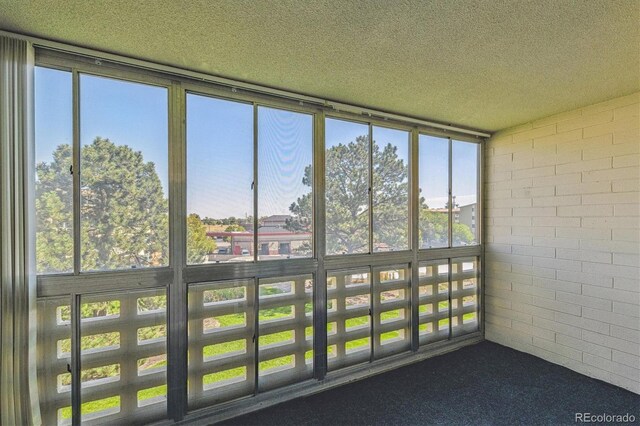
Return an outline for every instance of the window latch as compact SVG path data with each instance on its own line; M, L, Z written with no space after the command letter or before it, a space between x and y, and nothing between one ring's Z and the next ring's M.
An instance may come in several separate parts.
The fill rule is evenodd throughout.
M68 373L72 373L70 364L68 362L66 366L67 367L67 371Z
M71 165L69 169L70 174L73 175L73 165Z
M255 181L252 181L251 186L251 190L255 189L254 188Z

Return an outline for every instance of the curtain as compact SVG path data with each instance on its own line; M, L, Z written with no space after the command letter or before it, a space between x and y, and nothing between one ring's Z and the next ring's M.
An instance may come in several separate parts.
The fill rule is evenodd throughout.
M35 308L36 286L35 261L35 234L31 228L34 221L34 189L33 99L33 76L34 60L33 47L26 41L0 36L0 358L0 425L24 425L40 423L37 393L36 362L36 313Z

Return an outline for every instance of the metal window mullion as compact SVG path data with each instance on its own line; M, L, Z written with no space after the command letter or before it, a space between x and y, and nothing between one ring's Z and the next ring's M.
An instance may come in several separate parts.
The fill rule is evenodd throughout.
M418 167L419 161L419 134L416 128L410 134L410 160L409 164L410 172L410 216L410 232L412 257L411 264L411 275L410 279L411 297L410 303L411 309L411 318L410 322L411 332L411 346L413 351L419 350L419 265L418 261L419 239L419 217L420 213L419 200L419 171Z
M71 397L72 419L72 426L78 426L81 422L81 333L81 298L80 294L73 293L71 296L71 321L72 325L71 330L71 366L70 371L72 384L71 385Z
M72 147L72 183L73 205L73 269L74 275L79 275L81 268L81 258L80 205L81 201L80 190L80 172L81 168L80 159L80 79L78 69L72 69L72 130L73 134Z
M323 380L328 370L327 351L327 290L326 286L327 278L324 260L326 249L325 170L325 117L323 112L319 112L314 115L314 153L312 161L313 166L314 184L312 189L314 205L312 221L314 244L314 253L318 263L314 280L313 293L314 301L313 306L314 314L313 318L314 330L314 377L319 380Z
M260 361L259 352L260 351L259 344L260 329L259 328L259 314L260 310L259 295L259 289L260 281L256 276L253 280L253 290L254 294L253 305L254 318L253 327L253 337L252 337L254 353L254 374L253 378L254 382L254 395L258 394L260 390L259 385L259 365Z
M483 205L484 199L484 178L485 172L484 170L486 143L482 142L478 147L478 195L476 211L476 229L478 241L481 250L480 255L476 258L478 263L478 270L477 274L478 278L477 284L478 306L478 319L479 329L484 337L484 318L485 314L484 299L484 280L485 276L484 259L485 248L484 241L484 210Z
M80 191L80 82L78 70L72 69L72 125L73 129L72 152L72 183L73 205L73 275L79 275L81 267L80 201L81 203ZM80 309L80 295L73 292L71 296L71 320L72 324L71 331L71 393L72 425L76 426L81 423L81 365L80 324L81 320Z
M186 113L186 98L179 82L174 82L169 91L169 189L170 263L173 267L173 278L167 292L168 311L167 370L167 415L175 421L181 420L186 413L187 405L187 343L188 326L187 303L187 285L183 276L183 270L186 264L186 165L186 135L185 131Z
M376 344L378 339L376 335L377 330L375 318L376 318L377 311L376 307L379 300L378 295L374 291L377 286L375 286L375 280L374 273L376 270L371 266L368 267L369 273L369 279L370 309L369 313L370 319L370 356L369 363L373 362L375 359L375 354Z
M451 339L453 337L452 330L452 266L453 266L452 262L452 258L449 258L448 261L448 339Z
M369 237L368 246L368 253L374 253L373 230L373 224L374 220L373 209L374 190L373 185L373 172L374 174L373 165L374 165L373 158L373 132L372 125L370 122L368 125L368 141L369 145L368 146L369 150L368 155L368 167L369 175L368 173L369 189L369 196L368 200L369 204L368 227L368 239Z
M453 247L453 206L452 185L453 181L452 174L452 142L451 138L448 138L448 208L448 220L449 224L448 229L448 246L449 248Z
M253 235L253 254L254 262L258 260L258 201L258 156L259 153L258 148L258 105L254 101L253 106L253 176L254 174L253 183L253 212L254 216L253 221L254 228Z

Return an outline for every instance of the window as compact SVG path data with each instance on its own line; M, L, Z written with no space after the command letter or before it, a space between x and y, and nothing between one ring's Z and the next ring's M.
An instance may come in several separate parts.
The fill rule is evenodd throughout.
M258 260L307 257L312 257L312 229L313 207L312 187L313 181L312 153L313 147L313 115L263 107L258 107L258 242L260 249Z
M168 94L165 88L84 74L79 75L79 115L73 118L71 73L38 67L36 71L36 162L37 269L40 274L156 267L168 265ZM79 147L73 146L73 122L80 123ZM73 192L79 195L79 216L74 221ZM74 249L79 252L79 271L74 271ZM80 170L74 170L74 158L78 154ZM74 236L74 223L80 223L79 236Z
M453 237L452 246L464 246L477 244L478 230L476 226L478 182L477 180L478 160L478 145L474 143L463 142L454 140L452 143L452 196L453 214L454 220L452 232Z
M419 140L419 186L420 190L419 211L419 248L449 247L449 143L449 139L420 135Z
M373 249L377 252L386 251L409 250L409 167L409 132L374 126L372 130L373 134L373 149L372 153L373 161Z
M72 110L72 77L70 72L55 70L36 66L35 73L35 145L36 167L35 205L36 215L36 255L37 273L42 274L73 272L74 265L73 254L74 243L73 196L73 181L70 169L72 162L73 129Z
M80 75L80 142L81 164L80 177L81 269L85 271L123 269L168 265L168 94L165 88L88 75Z
M371 284L369 268L359 270L331 271L327 274L327 355L329 371L364 362L370 361L372 352L371 293Z
M323 376L327 373L410 351L425 346L481 330L480 275L482 249L478 244L478 144L426 135L394 122L334 111L322 123L323 107L227 89L202 82L163 80L159 72L153 75L125 66L79 61L52 53L41 55L36 72L36 255L38 276L38 376L42 416L48 424L70 424L73 411L85 423L183 418L190 411L219 404L230 407L257 394ZM325 212L315 217L314 182L324 181ZM314 229L326 234L325 254L314 259ZM169 224L169 183L175 218L184 213L184 220ZM183 262L169 262L169 253L184 248ZM411 245L412 224L417 226L418 247ZM313 288L317 276L326 278L326 288ZM324 165L313 154L324 144ZM188 320L167 322L168 306L173 317Z
M242 262L256 260L268 260L312 257L313 199L312 195L313 175L313 119L312 115L193 94L187 96L187 264ZM254 109L257 109L257 146L254 140ZM254 174L254 151L257 155L257 175ZM257 194L257 215L254 219L254 198Z
M253 244L253 105L192 94L187 94L187 264L252 260Z
M369 253L369 215L370 193L369 161L370 153L369 130L367 125L328 118L325 123L325 143L326 151L325 155L326 239L326 253L330 255L360 253Z

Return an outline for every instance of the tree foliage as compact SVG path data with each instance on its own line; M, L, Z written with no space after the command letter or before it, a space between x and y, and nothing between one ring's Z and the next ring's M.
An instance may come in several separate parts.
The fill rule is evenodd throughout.
M325 152L326 251L331 254L368 252L369 231L369 136L363 135L348 143L333 146ZM373 164L372 190L374 250L389 248L396 249L408 248L408 165L398 156L397 147L391 144L379 144L371 143ZM422 198L420 204L420 237L423 247L448 246L448 214L430 210ZM289 208L294 218L287 223L287 228L294 231L301 230L304 224L310 224L313 210L312 194L310 192L298 198ZM452 224L454 245L470 244L474 238L468 226L463 224ZM307 165L302 184L311 187L313 179L312 166Z
M328 149L325 155L325 176L326 220L327 246L327 253L355 253L368 251L369 195L369 136L358 136L355 140L345 144L339 144ZM398 156L396 147L390 144L383 146L373 143L373 217L374 241L392 247L406 247L408 228L408 199L407 164ZM313 202L311 193L301 196L289 209L299 222L311 222ZM312 168L309 164L305 170L303 185L312 186Z
M196 263L203 263L207 254L213 253L217 246L215 241L206 235L206 227L197 214L190 214L187 219L187 263L193 264Z
M80 203L80 249L82 270L103 270L155 266L168 265L168 201L165 196L154 163L145 161L141 152L126 145L117 145L106 138L96 137L91 144L83 146L80 153L81 170ZM53 153L52 161L37 164L36 196L37 230L36 236L37 268L39 273L69 272L73 270L73 177L70 172L72 161L72 148L68 145L59 145ZM198 223L192 220L188 225L197 227ZM205 245L199 245L204 250L209 248Z
M429 208L422 197L420 203L420 212L419 233L420 247L424 248L439 247L448 247L448 212L436 211ZM460 223L453 223L452 228L452 235L453 241L452 246L458 246L471 244L476 239L468 225Z

